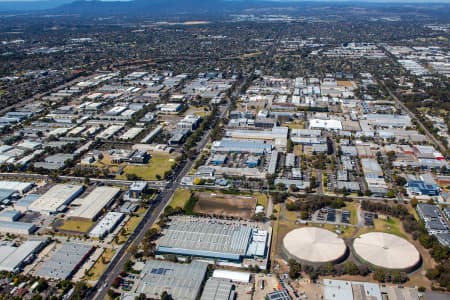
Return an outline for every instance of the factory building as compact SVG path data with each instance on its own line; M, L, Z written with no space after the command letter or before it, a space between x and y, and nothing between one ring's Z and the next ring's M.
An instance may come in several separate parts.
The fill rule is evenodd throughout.
M144 267L140 275L136 288L133 288L133 295L138 295L142 293L147 295L151 295L158 298L165 292L166 292L174 298L172 299L183 300L195 300L199 298L202 285L206 276L208 264L204 262L196 261L189 264L182 264L164 261L151 260L146 262Z
M211 219L192 219L176 218L170 224L168 228L163 231L163 237L158 241L157 254L174 254L184 256L202 257L212 259L216 259L234 262L241 262L245 258L252 258L257 257L262 258L267 255L267 248L268 232L247 226L233 224L223 223L219 220Z
M0 232L21 235L27 235L31 234L36 230L36 226L32 223L18 222L4 221L0 221Z
M244 153L257 154L262 155L271 152L273 147L272 144L260 141L244 140L225 138L220 141L215 141L212 146L212 152L223 152L240 153Z
M123 219L125 215L123 213L117 212L108 212L89 233L89 236L93 238L103 238L113 231L120 223Z
M29 182L11 181L0 181L0 190L12 190L19 193L21 195L28 192L29 191L33 188L34 184L33 182Z
M7 244L0 245L0 270L10 272L20 272L24 266L32 262L37 254L39 253L45 244L44 242L40 241L26 241L19 246Z
M234 300L236 295L233 285L229 280L225 280L213 278L210 278L206 283L201 296L200 300Z
M44 278L65 280L71 278L84 263L90 255L94 252L95 248L91 245L71 242L69 243L64 243L61 245L57 245L58 248L51 252L50 257L41 264L38 268L36 275Z
M101 213L104 208L110 206L119 193L121 189L113 187L101 186L102 187L97 187L84 198L79 198L72 202L72 206L76 206L67 215L68 217L82 219L95 220Z
M83 192L84 188L80 185L63 184L59 184L54 186L30 205L29 210L39 212L45 214L54 214L60 211L65 210L67 205L69 204Z

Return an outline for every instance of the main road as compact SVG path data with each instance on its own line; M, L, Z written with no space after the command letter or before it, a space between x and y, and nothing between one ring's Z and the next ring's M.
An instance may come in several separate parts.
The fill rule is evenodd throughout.
M188 159L181 171L177 175L173 181L166 186L166 188L161 191L154 203L147 212L142 221L131 235L125 245L118 252L104 273L99 279L97 285L91 289L92 293L87 296L87 299L94 299L103 300L111 286L114 279L122 272L124 264L131 259L132 254L128 249L133 245L138 246L142 241L146 233L155 222L169 202L177 188L179 187L182 179L188 173L195 161L195 159ZM209 140L212 129L211 127L203 135L201 140L195 147L196 153L200 152L206 145ZM220 112L219 119L223 119L230 108L231 103L230 101L224 106L219 107Z
M387 90L392 99L396 102L399 107L409 115L411 119L415 120L417 123L422 129L435 146L442 151L444 155L446 154L447 150L443 143L436 138L423 124L417 116L412 112L409 109L385 84L384 81L380 80L379 81L383 87Z

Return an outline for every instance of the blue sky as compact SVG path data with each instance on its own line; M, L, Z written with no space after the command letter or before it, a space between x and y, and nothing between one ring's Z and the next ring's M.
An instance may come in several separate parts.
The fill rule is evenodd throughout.
M390 3L394 2L421 3L449 3L450 5L450 0L359 0L355 1L347 0L264 0L267 1L272 1L293 2L311 1L332 2L385 2ZM2 2L51 2L56 0L0 0L0 4ZM132 1L130 0L100 0L103 1Z

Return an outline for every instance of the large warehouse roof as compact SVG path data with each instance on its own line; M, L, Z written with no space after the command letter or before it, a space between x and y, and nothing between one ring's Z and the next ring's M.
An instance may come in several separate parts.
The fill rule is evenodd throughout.
M141 273L139 282L135 292L139 294L142 293L153 296L160 295L165 291L175 299L184 300L194 300L198 298L202 283L206 274L208 264L204 262L195 261L190 264L181 264L163 261L147 261Z
M168 228L164 230L163 236L159 241L157 251L161 253L168 253L184 255L226 259L229 260L239 260L244 257L260 256L264 256L267 242L268 234L266 231L258 230L248 226L224 223L219 220L198 218L194 219L179 218L172 221Z
M296 229L288 233L283 240L283 246L288 255L303 261L314 263L321 263L337 261L346 254L347 248L343 240L338 237L335 233L323 229L312 227L306 227L304 228Z
M337 120L329 120L315 119L311 119L309 122L309 128L312 129L317 129L336 130L341 130L343 129L341 121Z
M158 251L184 254L195 253L202 254L213 257L228 257L236 260L245 255L249 244L251 233L251 228L242 226L234 226L222 224L216 222L190 221L178 220L171 223L168 229L164 230L164 236L160 239L159 244Z
M401 270L413 268L420 262L420 254L414 246L406 240L397 236L380 232L373 232L371 233L364 234L354 240L353 247L357 256L366 262L376 266L388 269L397 269Z
M27 182L11 181L0 181L0 189L11 190L17 191L22 193L28 190L32 187L34 183Z
M229 300L234 299L233 285L230 281L213 278L210 278L206 283L202 293L201 300Z
M48 213L53 213L57 211L61 206L69 204L72 201L83 191L83 186L79 185L59 184L54 186L29 206L29 209L33 211Z
M80 205L68 213L68 217L84 218L92 220L95 219L104 207L109 205L116 196L120 191L120 188L101 186L103 187L97 187L88 195L84 198L80 198L74 201L71 205Z
M3 246L0 246L0 270L5 271L13 272L20 268L21 264L37 249L42 245L42 241L27 241L18 247L11 246L7 245Z
M220 141L215 141L212 146L212 151L217 152L238 152L245 153L262 154L266 153L271 152L273 147L272 144L254 140L243 140L237 139L225 138Z
M66 279L70 278L76 270L82 263L87 257L93 248L92 245L73 243L64 243L61 247L51 254L51 257L44 262L39 268L36 273L37 276L45 277L47 278Z

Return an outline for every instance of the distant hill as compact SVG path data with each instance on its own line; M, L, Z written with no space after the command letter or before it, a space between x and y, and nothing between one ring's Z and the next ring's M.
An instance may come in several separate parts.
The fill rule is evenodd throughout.
M101 15L120 15L124 14L131 15L145 15L154 16L180 14L199 14L216 13L240 9L263 5L258 1L251 0L249 1L237 1L215 0L137 0L125 2L88 1L81 0L68 4L64 5L56 9L58 12L69 13L77 13ZM272 2L272 5L281 5L277 4Z
M18 11L29 11L46 10L55 8L60 6L64 4L72 3L74 0L48 0L26 1L18 1L10 0L12 1L0 2L0 11L9 11L13 12Z
M125 16L132 16L155 17L192 15L211 16L218 16L233 13L279 13L283 13L296 11L304 14L331 13L346 13L347 8L355 6L369 8L379 12L413 13L414 12L440 14L445 18L450 6L442 3L438 9L429 2L440 2L449 0L431 0L426 4L401 4L393 2L416 2L420 0L396 0L390 3L379 3L386 0L364 0L356 1L336 0L332 1L312 0L299 1L293 0L141 0L123 1L75 0L46 0L26 1L10 0L14 2L0 2L0 11L37 11L48 14L75 14L86 17ZM321 7L321 11L308 9Z

